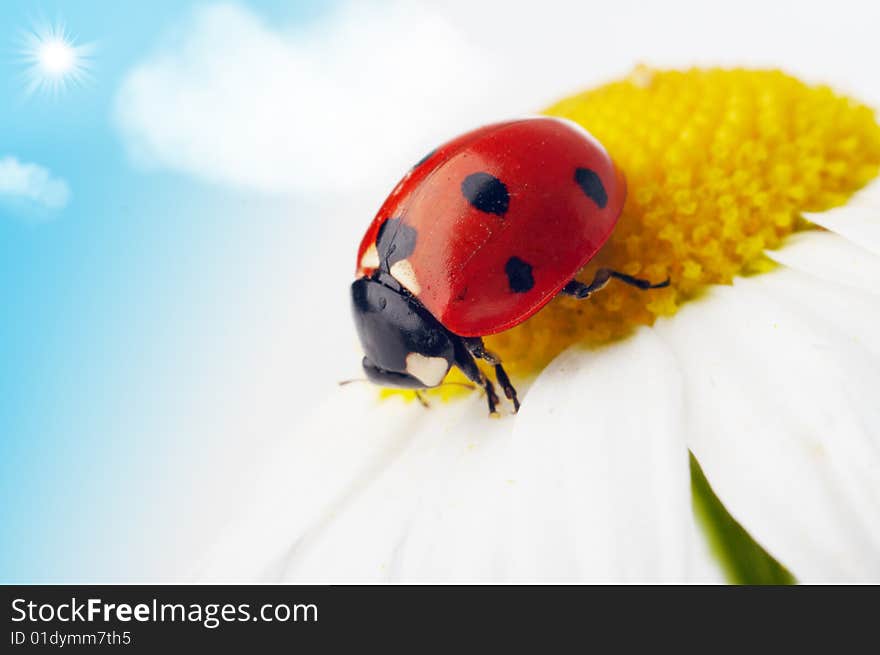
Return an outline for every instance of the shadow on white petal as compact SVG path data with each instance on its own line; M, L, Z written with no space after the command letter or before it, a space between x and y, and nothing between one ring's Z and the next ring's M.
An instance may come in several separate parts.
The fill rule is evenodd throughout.
M649 329L642 329L628 340L592 352L573 348L560 355L536 380L518 417L510 452L515 506L511 534L511 577L520 580L554 582L680 582L686 579L693 532L687 448L684 441L681 381L677 365L667 346Z
M674 349L685 375L689 444L722 502L751 535L803 582L880 580L880 412L874 391L880 387L880 345L871 333L880 320L880 303L875 295L786 269L747 279L738 279L733 288L713 287L707 298L684 307L674 318L657 322L655 329Z

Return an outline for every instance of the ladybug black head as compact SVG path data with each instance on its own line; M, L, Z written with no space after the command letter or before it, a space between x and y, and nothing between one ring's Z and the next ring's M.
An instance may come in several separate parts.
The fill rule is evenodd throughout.
M440 384L453 363L455 351L450 334L417 300L397 285L393 279L384 280L364 277L355 281L351 288L353 313L357 330L365 355L362 364L368 378L379 385L414 389L432 387Z

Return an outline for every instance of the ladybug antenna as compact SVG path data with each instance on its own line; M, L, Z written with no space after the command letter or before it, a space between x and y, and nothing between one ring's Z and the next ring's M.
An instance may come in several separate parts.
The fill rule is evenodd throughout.
M352 383L361 383L370 381L365 378L357 378L353 379L348 379L337 382L339 386L345 386Z

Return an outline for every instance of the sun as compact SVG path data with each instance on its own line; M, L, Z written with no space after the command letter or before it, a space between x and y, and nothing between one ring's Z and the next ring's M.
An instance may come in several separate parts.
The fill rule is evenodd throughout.
M39 93L56 96L73 86L79 86L90 79L91 58L94 48L92 44L78 44L61 20L51 24L45 23L23 32L20 53L25 64L26 91L28 95Z

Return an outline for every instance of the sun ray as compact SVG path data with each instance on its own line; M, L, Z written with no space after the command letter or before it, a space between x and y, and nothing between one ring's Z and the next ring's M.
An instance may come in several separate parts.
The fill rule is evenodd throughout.
M25 66L23 73L26 95L30 96L37 93L56 97L70 88L80 86L91 80L92 57L94 52L94 43L79 44L62 21L57 20L53 23L42 22L21 33L19 54Z

